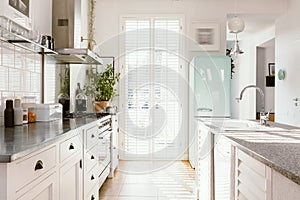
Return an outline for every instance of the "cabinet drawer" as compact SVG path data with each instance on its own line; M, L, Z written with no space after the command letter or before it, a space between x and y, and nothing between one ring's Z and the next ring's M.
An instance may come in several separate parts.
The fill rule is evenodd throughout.
M85 140L86 142L85 147L87 151L89 150L97 144L98 138L98 126L95 126L91 128L86 130L86 140Z
M85 179L84 183L85 181L85 187L84 185L85 190L85 194L90 193L91 189L96 186L98 185L99 177L98 172L99 174L99 167L97 167L97 165L91 169L91 171L86 173Z
M47 172L51 169L55 167L56 163L56 146L54 146L30 157L22 161L16 163L13 169L13 181L16 185L16 190L18 190L25 186L31 182L35 179L41 176Z
M85 171L88 172L98 163L99 163L99 152L98 145L95 145L89 152L85 153Z
M98 200L99 198L98 191L98 187L96 186L91 190L90 194L89 192L85 199L86 200Z
M81 135L77 135L61 143L60 144L60 150L59 154L60 162L62 162L66 159L71 157L74 154L80 151L82 146L82 142L80 136Z

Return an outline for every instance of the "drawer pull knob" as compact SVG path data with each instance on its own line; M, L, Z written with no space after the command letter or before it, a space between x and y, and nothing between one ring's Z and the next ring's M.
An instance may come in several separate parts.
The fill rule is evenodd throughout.
M91 200L95 200L95 198L93 194L91 197Z
M92 161L94 158L93 154L91 157Z
M91 138L94 138L96 136L93 134L92 133Z
M43 169L43 162L40 160L38 160L35 166L35 171Z
M69 147L69 150L73 150L74 149L74 145L71 143Z
M94 180L95 179L93 175L91 176L91 180Z

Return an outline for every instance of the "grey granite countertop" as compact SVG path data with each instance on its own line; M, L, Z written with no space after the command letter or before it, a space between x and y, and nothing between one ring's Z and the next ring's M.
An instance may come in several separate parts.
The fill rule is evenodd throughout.
M68 134L72 130L82 126L89 123L97 120L97 118L77 118L75 119L67 119L59 120L48 122L42 122L30 123L25 125L19 126L15 126L11 128L0 127L0 163L4 163L11 162L46 146L54 143L60 139Z
M208 125L215 134L220 134L225 136L231 140L233 144L246 153L251 156L280 173L294 182L300 185L300 131L299 127L296 127L279 123L272 122L268 122L271 127L283 128L285 130L279 130L261 131L257 130L253 131L238 131L240 130L232 131L224 131L222 132L220 128L213 126ZM205 122L205 119L196 119L204 122Z
M293 141L279 142L281 141L273 142L261 141L259 140L256 142L234 136L227 135L228 138L232 140L235 145L246 153L285 176L300 185L300 133L297 133L298 137Z

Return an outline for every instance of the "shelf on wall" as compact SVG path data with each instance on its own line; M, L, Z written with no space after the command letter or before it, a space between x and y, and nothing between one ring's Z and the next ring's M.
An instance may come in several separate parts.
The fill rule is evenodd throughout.
M50 54L56 54L58 53L54 51L50 49L49 49L42 45L38 43L27 38L20 34L11 32L7 30L0 26L0 40L13 44L15 44L14 45L27 50L30 51L37 53Z
M29 34L29 30L23 30L18 33L9 31L0 25L0 40L6 42L10 43L23 49L36 53L49 55L47 62L58 64L102 64L103 62L99 56L93 52L87 49L59 49L56 51L49 49L42 45L24 36Z

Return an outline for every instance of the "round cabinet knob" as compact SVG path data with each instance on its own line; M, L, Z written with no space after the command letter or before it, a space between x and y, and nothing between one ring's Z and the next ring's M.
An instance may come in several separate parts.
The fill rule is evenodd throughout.
M91 160L95 159L94 158L93 154L91 157Z
M93 194L91 197L91 200L95 200L95 198Z
M94 180L95 179L93 175L91 176L91 180Z
M40 160L38 160L35 166L35 171L43 169L43 162Z

